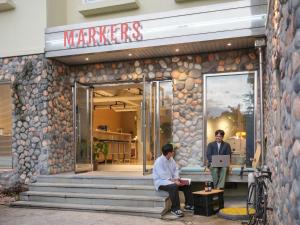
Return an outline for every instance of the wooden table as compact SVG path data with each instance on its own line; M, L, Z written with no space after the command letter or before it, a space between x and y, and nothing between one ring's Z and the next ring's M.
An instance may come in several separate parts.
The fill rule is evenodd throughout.
M195 209L193 214L197 215L210 216L217 213L220 209L224 208L224 200L223 195L224 191L222 190L217 190L213 189L213 190L209 192L205 192L204 190L195 192L193 192L194 204Z
M108 146L109 150L107 159L109 159L113 162L126 162L130 163L131 157L131 136L133 136L129 133L123 133L107 131L103 131L97 129L93 131L93 137L94 137L108 144ZM101 155L99 158L102 159Z

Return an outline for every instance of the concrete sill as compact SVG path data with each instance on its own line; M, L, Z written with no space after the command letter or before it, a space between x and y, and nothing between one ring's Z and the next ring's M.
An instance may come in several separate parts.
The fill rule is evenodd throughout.
M10 10L15 9L16 5L15 4L12 0L0 0L0 12L6 11Z
M198 1L196 0L175 0L176 3L181 3L193 1Z
M106 0L102 2L93 3L89 4L83 4L79 7L78 11L83 15L86 17L91 16L109 13L122 11L135 9L139 8L138 1L136 0Z

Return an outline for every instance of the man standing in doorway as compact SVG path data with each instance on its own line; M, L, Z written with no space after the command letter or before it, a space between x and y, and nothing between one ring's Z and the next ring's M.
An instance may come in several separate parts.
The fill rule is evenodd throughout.
M212 157L214 155L230 155L231 157L231 148L229 143L223 141L223 140L225 133L223 130L218 130L216 131L215 132L215 141L208 144L207 148L207 152L208 166L210 169L213 181L214 187L214 188L219 189L224 189L227 171L229 169L226 167L211 167Z
M154 183L156 190L162 190L168 192L172 203L171 210L172 214L178 217L182 217L183 213L180 209L179 191L183 191L185 198L185 205L184 209L187 211L191 211L194 210L193 203L193 199L191 190L190 185L182 182L179 177L179 172L176 166L176 162L173 158L175 153L173 149L173 144L165 144L162 148L162 155L156 159L153 169L153 177Z

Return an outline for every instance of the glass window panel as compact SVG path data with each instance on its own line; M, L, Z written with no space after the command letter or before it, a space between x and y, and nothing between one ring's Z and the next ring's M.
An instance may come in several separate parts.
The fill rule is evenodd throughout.
M243 74L220 75L208 75L205 77L206 85L206 144L215 140L214 133L217 129L221 129L225 131L224 141L228 142L231 146L232 150L232 164L237 165L245 165L243 164L251 165L250 160L254 154L254 98L255 100L254 91L254 84L255 78L254 73L241 73Z
M160 143L159 152L160 154L160 150L164 144L168 143L172 143L172 114L173 94L173 89L172 82L168 81L169 82L161 82L159 92L160 90Z
M90 90L88 87L82 86L79 84L77 84L76 102L76 118L77 132L76 141L77 139L76 148L76 172L88 171L91 170L91 142L90 144L91 137L90 128L91 130L90 123L90 95L89 97Z
M11 146L12 126L12 107L11 92L11 88L10 84L0 84L0 138L0 168L12 168L12 153Z

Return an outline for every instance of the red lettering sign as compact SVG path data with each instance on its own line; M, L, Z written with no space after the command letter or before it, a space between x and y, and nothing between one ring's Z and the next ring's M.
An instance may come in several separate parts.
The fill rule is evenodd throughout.
M64 34L64 46L65 48L67 44L67 42L70 47L74 47L74 31L65 31Z
M126 42L128 39L128 24L126 23L122 23L121 26L121 41L122 41Z
M141 37L141 31L140 33L141 27L140 22L133 22L133 28L134 32L133 32L132 36L135 40L139 40Z
M92 27L88 29L89 31L89 40L88 44L89 46L93 46L94 44L94 47L97 43L97 41L95 39L96 31L94 27ZM92 43L93 40L93 45Z
M116 26L115 25L111 25L110 29L111 37L110 39L111 43L116 43L116 39L115 35L116 31Z
M142 32L142 24L138 21L133 22L109 25L104 25L95 27L91 27L64 31L64 48L72 48L91 47L107 45L114 44L130 42L139 41L143 39Z
M83 47L85 43L85 41L84 30L82 29L81 28L78 35L77 46L79 46Z
M106 26L100 26L99 29L100 44L104 43L103 44L105 45L107 41L106 40L105 32Z

